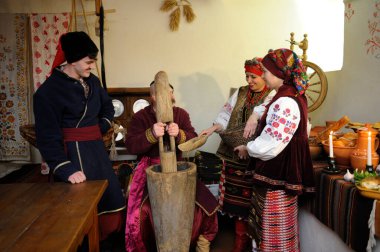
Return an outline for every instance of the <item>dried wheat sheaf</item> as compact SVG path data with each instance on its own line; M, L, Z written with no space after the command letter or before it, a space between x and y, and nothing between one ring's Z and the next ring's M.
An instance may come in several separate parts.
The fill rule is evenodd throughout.
M172 31L176 31L180 28L179 27L181 12L181 8L183 13L183 14L187 22L193 22L196 16L192 8L191 3L187 0L164 0L160 8L161 11L167 12L171 11L170 16L169 26Z

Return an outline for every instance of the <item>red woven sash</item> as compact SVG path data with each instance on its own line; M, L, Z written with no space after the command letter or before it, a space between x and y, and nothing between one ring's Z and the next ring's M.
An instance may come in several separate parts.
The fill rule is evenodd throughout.
M99 126L95 125L93 126L78 128L63 128L62 130L63 132L64 142L82 141L101 140L102 138L101 132Z

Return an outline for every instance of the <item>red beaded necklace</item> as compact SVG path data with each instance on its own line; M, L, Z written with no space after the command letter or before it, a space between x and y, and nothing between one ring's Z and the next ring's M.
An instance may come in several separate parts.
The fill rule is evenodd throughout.
M267 94L269 90L267 86L265 85L263 89L264 90L258 91L260 92L255 92L250 89L248 89L248 90L245 103L247 107L248 106L256 106L259 101Z

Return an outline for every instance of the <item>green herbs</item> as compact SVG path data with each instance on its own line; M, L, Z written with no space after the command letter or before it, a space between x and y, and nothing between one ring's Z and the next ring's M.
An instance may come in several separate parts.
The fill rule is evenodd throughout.
M361 180L368 177L375 177L377 176L376 172L369 172L367 171L363 172L363 170L359 172L357 168L354 172L354 179L356 184L360 184Z

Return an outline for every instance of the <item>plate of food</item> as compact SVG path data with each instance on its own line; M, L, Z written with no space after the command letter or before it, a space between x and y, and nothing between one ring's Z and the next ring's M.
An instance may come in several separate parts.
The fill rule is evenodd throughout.
M380 177L378 176L374 177L367 177L363 179L358 183L356 185L359 191L362 196L378 200L380 200Z
M371 126L375 129L380 130L380 122L376 122Z
M355 132L359 129L365 126L365 124L360 122L351 122L351 121L344 127L346 128L354 130Z

